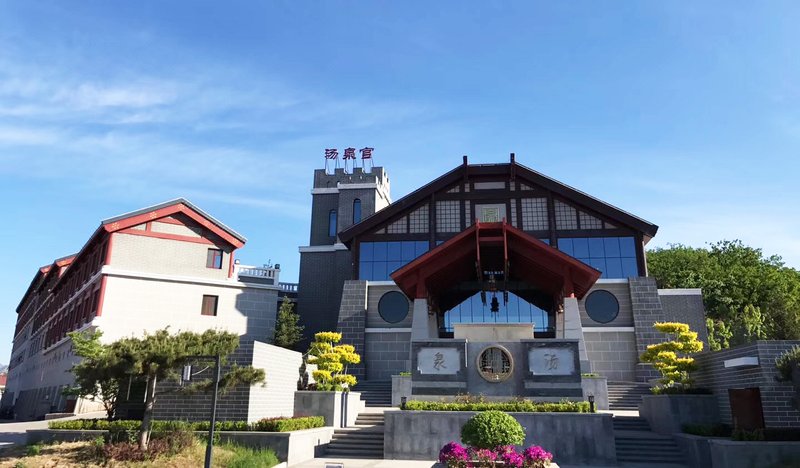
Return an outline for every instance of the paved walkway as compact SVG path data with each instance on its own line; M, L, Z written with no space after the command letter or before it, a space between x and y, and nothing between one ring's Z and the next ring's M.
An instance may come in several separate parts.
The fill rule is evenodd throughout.
M4 420L0 422L0 450L15 445L25 445L26 439L26 430L33 429L47 429L47 423L50 421L38 421L16 422ZM91 413L87 413L71 417L60 419L58 420L75 419L81 419L100 418L105 417L106 412L95 412Z

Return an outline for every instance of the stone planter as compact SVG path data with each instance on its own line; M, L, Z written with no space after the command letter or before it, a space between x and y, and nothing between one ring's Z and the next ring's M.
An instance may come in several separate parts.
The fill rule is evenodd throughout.
M608 410L609 408L607 378L602 376L594 377L588 377L582 376L581 383L584 399L588 401L589 395L593 395L595 399L595 406L597 410Z
M617 466L616 449L611 414L567 413L515 413L510 413L525 429L526 437L522 446L538 445L554 455L554 460L567 465ZM384 439L384 458L398 460L437 460L441 449L448 442L460 440L461 427L477 412L471 411L413 411L389 410L384 413L385 418Z
M411 376L392 375L392 406L396 407L400 407L402 397L406 397L408 401L411 400L412 382Z
M294 412L294 417L311 416L324 416L326 426L339 427L345 427L354 425L358 414L364 410L366 404L361 400L360 392L309 391L295 391Z
M682 432L682 426L686 424L696 424L711 425L721 423L719 412L717 397L713 395L655 395L643 396L639 408L640 416L646 419L654 432L668 435Z

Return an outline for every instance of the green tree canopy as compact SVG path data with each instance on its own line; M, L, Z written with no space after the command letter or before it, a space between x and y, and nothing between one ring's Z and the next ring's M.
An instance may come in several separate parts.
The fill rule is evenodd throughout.
M72 337L77 351L86 354L85 362L94 368L93 383L91 379L81 380L80 374L76 372L76 379L84 392L101 385L101 378L122 382L130 378L139 379L146 381L144 413L139 438L140 448L146 451L150 437L154 405L159 394L156 390L157 382L167 379L177 379L183 367L189 364L212 364L211 360L198 360L198 356L220 356L222 363L226 364L225 358L235 351L239 344L239 336L233 333L215 330L208 330L202 333L182 332L172 335L166 328L150 334L146 333L141 337L124 338L108 345L100 345L95 337ZM233 363L221 377L219 388L224 392L238 385L250 385L264 380L264 371L250 366L239 366ZM208 378L177 390L185 392L212 390L214 382Z
M299 316L294 310L294 305L287 296L283 300L277 315L273 344L282 347L289 349L294 349L297 344L302 338L303 326L299 325Z
M681 245L672 245L668 248L658 248L648 252L648 269L650 276L656 278L659 288L701 288L708 318L709 340L712 350L741 344L760 339L800 339L800 272L785 265L779 256L766 257L760 249L746 246L739 240L718 242L706 248L694 248Z

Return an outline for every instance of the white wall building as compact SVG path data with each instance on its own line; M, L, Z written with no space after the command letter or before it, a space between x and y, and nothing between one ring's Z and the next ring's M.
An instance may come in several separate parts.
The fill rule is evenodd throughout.
M239 334L243 342L272 341L279 285L279 269L243 267L234 262L234 252L245 244L245 238L182 198L104 220L79 253L57 260L52 264L39 269L17 308L18 317L9 368L7 389L0 402L1 407L13 406L18 419L35 419L51 412L83 412L98 409L96 404L86 401L70 402L60 392L74 380L68 370L78 359L72 353L68 331L100 329L104 343L168 327L173 331L227 330Z

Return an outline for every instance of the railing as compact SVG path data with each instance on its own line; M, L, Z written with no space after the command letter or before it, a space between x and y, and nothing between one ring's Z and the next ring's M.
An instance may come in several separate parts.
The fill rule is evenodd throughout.
M282 281L279 285L281 291L294 293L298 292L298 283L284 283Z
M265 278L275 279L277 277L280 270L274 268L258 267L254 267L245 266L239 267L236 271L239 276L247 276Z

